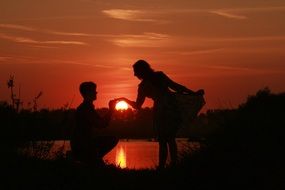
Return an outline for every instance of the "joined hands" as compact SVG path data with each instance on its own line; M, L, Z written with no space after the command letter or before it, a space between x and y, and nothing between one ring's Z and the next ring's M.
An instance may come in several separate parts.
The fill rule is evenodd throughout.
M130 99L129 101L128 99L124 97L119 97L121 98L116 98L112 100L109 101L109 108L110 110L114 110L115 108L117 103L121 101L124 101L129 104L130 103Z

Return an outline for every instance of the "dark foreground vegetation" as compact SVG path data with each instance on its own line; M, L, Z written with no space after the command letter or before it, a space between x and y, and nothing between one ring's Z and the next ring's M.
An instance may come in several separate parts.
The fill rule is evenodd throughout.
M259 90L255 95L248 97L247 101L236 109L210 110L206 113L199 116L189 129L198 139L204 139L200 150L192 152L185 151L181 156L181 160L177 166L160 171L154 169L138 170L121 169L111 165L100 168L95 166L89 166L71 161L66 156L59 153L57 160L48 160L36 158L30 158L19 156L15 151L20 147L26 145L24 139L35 138L31 135L36 128L31 128L29 133L24 131L25 125L19 113L15 113L7 104L2 104L0 108L1 120L5 125L1 125L1 169L2 189L26 189L96 189L100 188L109 189L181 189L216 189L220 188L235 189L284 189L284 176L285 166L284 162L285 142L284 134L285 130L285 93L274 94L268 89ZM47 123L52 121L42 116L39 112L26 117L40 117ZM29 122L41 120L30 118ZM131 122L137 122L138 117ZM140 120L146 122L147 120Z

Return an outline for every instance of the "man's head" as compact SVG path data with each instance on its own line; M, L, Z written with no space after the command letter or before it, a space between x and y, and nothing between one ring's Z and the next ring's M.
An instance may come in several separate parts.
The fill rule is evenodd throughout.
M97 87L95 83L91 81L86 81L88 82L83 82L81 83L79 88L80 92L80 93L84 99L85 100L93 101L97 99L97 94L96 87Z

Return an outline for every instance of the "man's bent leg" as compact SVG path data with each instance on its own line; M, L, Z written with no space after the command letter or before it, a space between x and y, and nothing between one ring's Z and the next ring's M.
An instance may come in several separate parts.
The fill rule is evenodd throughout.
M104 136L100 137L96 137L93 142L95 143L96 149L97 150L96 152L98 157L102 158L108 153L118 144L119 140L118 138L111 136Z

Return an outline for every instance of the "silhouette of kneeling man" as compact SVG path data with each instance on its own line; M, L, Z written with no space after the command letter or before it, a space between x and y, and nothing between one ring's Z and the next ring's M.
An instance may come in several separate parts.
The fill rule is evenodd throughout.
M77 107L75 116L76 118L76 125L71 138L71 148L73 157L77 160L86 163L93 165L103 166L104 164L103 157L109 152L116 146L118 142L118 138L113 136L109 136L103 135L104 129L108 126L113 112L115 108L116 101L113 100L109 101L109 110L107 114L102 118L96 111L93 103L97 98L96 84L93 82L84 82L80 84L80 92L83 98L83 102Z

